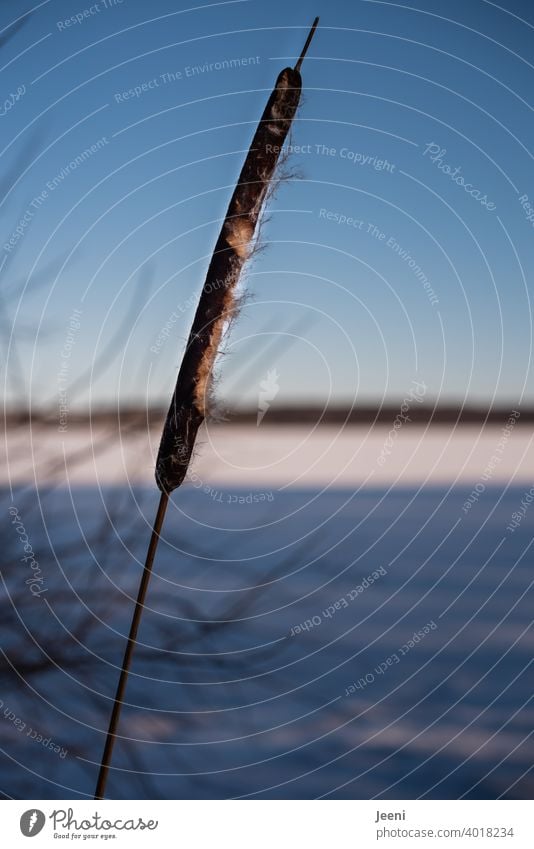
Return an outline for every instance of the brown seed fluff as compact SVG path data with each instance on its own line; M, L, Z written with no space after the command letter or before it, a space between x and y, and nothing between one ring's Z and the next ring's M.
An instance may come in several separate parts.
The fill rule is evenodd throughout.
M284 141L288 133L300 99L301 79L299 71L287 67L279 75L256 131L234 192L209 266L164 427L156 465L156 482L161 491L171 492L183 482L188 468L198 430L205 417L211 376L224 328L235 311L235 289L245 262L250 255L252 242L261 211L277 165Z

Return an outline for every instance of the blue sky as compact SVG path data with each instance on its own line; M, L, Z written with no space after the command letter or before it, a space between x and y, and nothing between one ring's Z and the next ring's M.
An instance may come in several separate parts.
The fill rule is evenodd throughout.
M385 2L260 3L255 0L186 6L165 0L83 3L49 1L36 6L30 21L0 51L4 97L1 115L3 341L9 401L57 404L61 368L70 407L104 403L168 402L217 231L256 124L278 72L295 61L315 14L322 20L303 67L303 98L291 139L290 173L269 205L261 236L263 248L247 269L245 304L226 342L217 391L224 404L254 404L266 372L277 369L278 403L305 402L373 403L403 399L416 378L428 385L428 400L514 404L533 389L531 321L533 227L527 203L534 205L532 82L534 66L530 62L534 11L528 2L420 2L419 7ZM12 3L0 5L2 28L14 19ZM69 164L89 149L80 165Z

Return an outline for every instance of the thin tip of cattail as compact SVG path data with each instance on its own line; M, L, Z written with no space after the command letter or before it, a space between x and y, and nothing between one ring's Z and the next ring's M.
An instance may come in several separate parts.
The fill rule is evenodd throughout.
M317 16L314 20L311 28L299 58L294 69L299 72L308 49L313 38L314 34L319 22L319 17Z

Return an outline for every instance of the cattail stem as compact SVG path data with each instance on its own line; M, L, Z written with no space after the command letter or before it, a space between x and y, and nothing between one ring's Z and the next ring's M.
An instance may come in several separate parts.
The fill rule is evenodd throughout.
M145 562L122 665L120 676L114 701L102 759L94 799L103 799L114 745L129 671L147 591L151 575L154 559L169 498L166 493L162 493L160 499Z
M300 69L306 54L314 35L319 22L319 17L316 17L313 23L303 48L299 58L295 66L295 71L300 71Z
M232 315L234 292L249 251L284 143L299 104L301 89L300 68L318 23L316 17L295 68L286 68L280 73L263 113L231 199L207 273L164 427L156 464L155 477L161 496L144 567L109 725L94 798L103 799L131 662L157 547L170 493L181 485L187 473L198 430L206 416L206 395L211 371L225 324Z

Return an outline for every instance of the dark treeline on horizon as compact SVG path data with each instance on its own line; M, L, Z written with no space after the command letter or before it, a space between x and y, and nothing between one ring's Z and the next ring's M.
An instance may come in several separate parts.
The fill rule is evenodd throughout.
M379 407L368 404L351 407L344 406L331 406L324 409L313 405L273 406L263 418L261 426L298 424L329 425L391 424L399 414L400 404L387 404ZM437 405L413 405L405 414L409 424L487 424L504 426L513 411L520 412L519 416L514 418L516 425L532 424L534 420L534 407L522 407L518 405L487 407L474 405L446 404ZM77 409L69 412L68 421L70 425L106 423L114 422L141 427L160 425L168 411L162 405L145 408L125 405L120 408L102 405L91 409ZM12 409L6 411L5 420L7 426L28 422L53 425L57 424L57 411L53 409L43 410ZM257 424L257 409L252 407L216 411L209 423Z

